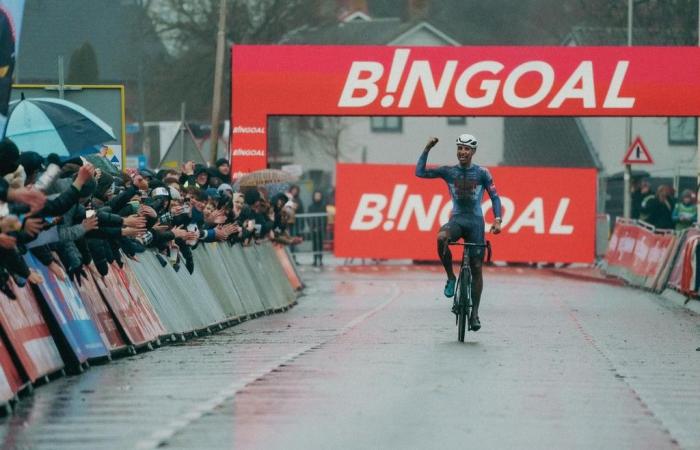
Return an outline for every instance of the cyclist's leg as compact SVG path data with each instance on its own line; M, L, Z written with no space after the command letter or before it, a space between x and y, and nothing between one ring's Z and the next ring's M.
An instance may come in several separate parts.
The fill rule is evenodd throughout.
M448 278L448 279L453 280L456 278L454 273L452 255L448 243L458 240L461 237L462 233L461 227L451 219L448 223L444 224L440 229L437 238L438 255L442 263Z
M472 311L470 323L473 329L478 330L480 326L479 321L479 310L480 300L483 289L483 280L482 271L483 259L485 251L483 248L469 248L469 263L472 274ZM482 218L476 218L470 221L469 225L464 227L466 232L465 237L469 242L478 243L485 243L484 230L484 223Z

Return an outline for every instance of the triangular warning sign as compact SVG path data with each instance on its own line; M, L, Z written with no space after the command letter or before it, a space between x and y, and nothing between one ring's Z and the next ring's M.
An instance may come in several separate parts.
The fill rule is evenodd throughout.
M637 136L628 149L624 157L623 162L625 164L654 164L653 160L647 148L639 136Z

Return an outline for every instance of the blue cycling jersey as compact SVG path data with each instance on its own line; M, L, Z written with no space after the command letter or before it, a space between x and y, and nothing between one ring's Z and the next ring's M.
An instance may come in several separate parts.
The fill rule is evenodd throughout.
M422 178L442 178L447 184L453 203L452 215L472 215L483 219L481 204L484 190L487 191L492 202L492 206L495 217L501 217L501 203L494 184L492 176L488 170L475 164L465 167L458 165L433 168L426 168L429 151L424 151L418 160L415 175Z

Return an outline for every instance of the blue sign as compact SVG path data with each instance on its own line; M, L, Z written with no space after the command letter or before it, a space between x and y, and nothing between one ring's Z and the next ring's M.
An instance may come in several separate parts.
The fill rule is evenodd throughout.
M38 285L41 292L66 339L77 358L81 363L89 359L107 356L109 353L102 339L98 330L84 304L77 290L67 278L62 282L58 277L28 252L25 256L28 266L38 271L44 277L44 283Z

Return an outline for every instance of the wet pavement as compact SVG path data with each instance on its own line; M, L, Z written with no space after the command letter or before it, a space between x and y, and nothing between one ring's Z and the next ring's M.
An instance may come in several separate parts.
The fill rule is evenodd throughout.
M654 448L700 448L700 317L657 296L629 288L558 277L545 270L504 268L488 269L481 316L483 328L458 344L449 302L439 296L444 280L437 267L429 266L337 267L323 272L305 272L308 288L296 307L287 313L260 318L203 338L93 367L81 376L64 378L43 386L20 402L14 415L0 421L1 449L128 449L133 448L286 449L495 448Z

